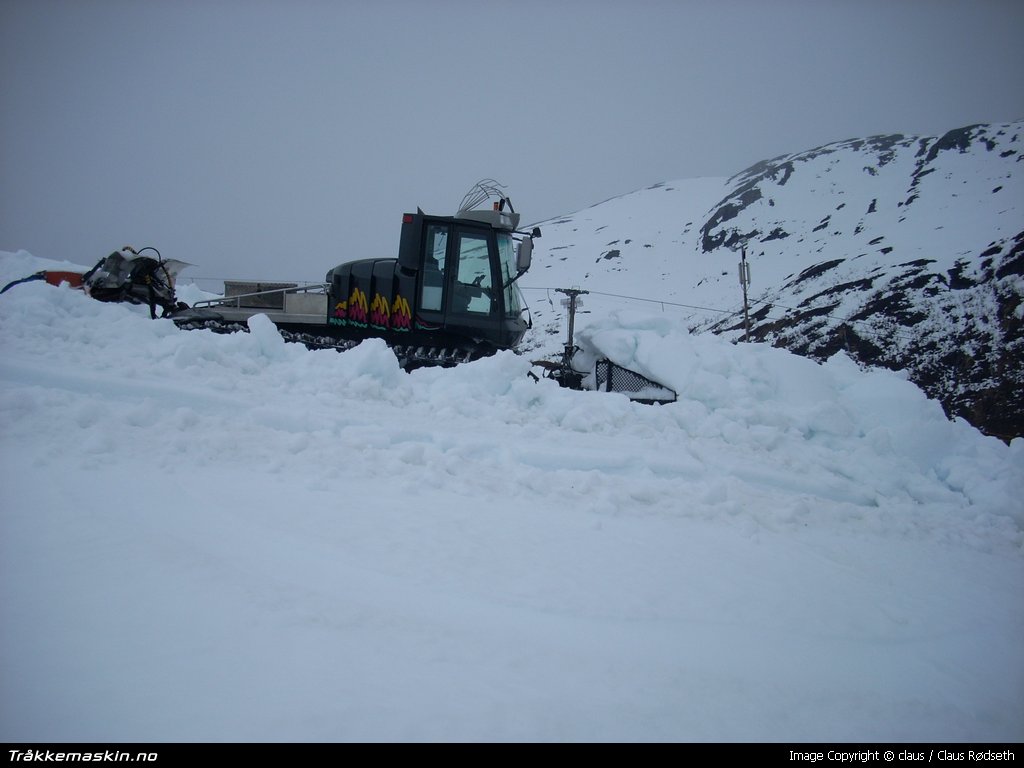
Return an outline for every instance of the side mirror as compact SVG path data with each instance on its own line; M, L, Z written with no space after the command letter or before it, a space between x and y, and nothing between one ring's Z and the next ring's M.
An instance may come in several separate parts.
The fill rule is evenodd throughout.
M532 260L533 243L532 238L525 238L518 243L516 266L517 271L521 274L526 272L530 267Z
M541 236L541 231L539 227L534 227L531 234L531 238L540 238Z

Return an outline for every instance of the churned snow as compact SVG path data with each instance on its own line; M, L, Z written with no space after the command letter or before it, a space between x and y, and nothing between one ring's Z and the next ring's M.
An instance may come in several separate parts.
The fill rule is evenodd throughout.
M688 334L681 320L632 308L578 317L581 346L645 373L679 392L675 404L645 407L616 394L570 391L530 377L531 356L503 353L456 369L403 372L384 343L370 340L343 354L285 344L265 316L254 317L248 335L184 331L136 306L101 304L74 290L35 281L0 296L0 739L7 741L1018 741L1024 738L1024 440L1007 445L955 420L896 373L863 371L841 355L821 365L777 349ZM21 253L0 255L0 284L55 264Z

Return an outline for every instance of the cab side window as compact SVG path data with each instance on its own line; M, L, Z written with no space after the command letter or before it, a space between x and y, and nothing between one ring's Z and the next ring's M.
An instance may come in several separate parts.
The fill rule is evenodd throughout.
M441 225L428 225L425 241L425 253L420 306L426 310L440 311L442 307L445 267L445 261L448 239L448 227Z

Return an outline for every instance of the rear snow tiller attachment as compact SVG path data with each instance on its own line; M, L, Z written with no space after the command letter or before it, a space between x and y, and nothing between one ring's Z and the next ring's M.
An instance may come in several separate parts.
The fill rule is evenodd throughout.
M674 390L658 383L637 372L604 358L596 360L592 387L597 391L622 393L634 401L646 404L665 404L677 401L677 394ZM545 377L557 381L562 387L580 390L590 388L585 386L586 373L578 370L572 365L576 352L581 351L574 341L575 312L583 304L579 297L589 292L578 288L567 289L555 289L568 297L562 302L568 311L568 336L563 353L558 361L541 360L534 363L545 370Z
M595 362L595 374L596 390L600 391L624 393L635 401L646 404L663 404L677 401L677 392L658 383L630 369L618 365L607 359L602 359Z

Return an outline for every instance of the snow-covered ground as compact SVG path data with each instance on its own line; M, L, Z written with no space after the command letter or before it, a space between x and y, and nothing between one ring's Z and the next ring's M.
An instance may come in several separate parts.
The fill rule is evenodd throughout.
M0 296L0 735L3 741L681 740L685 741L1021 741L1024 729L1024 439L1008 445L944 417L940 407L894 373L863 371L842 356L821 365L777 349L685 334L683 323L661 313L607 312L581 317L580 340L678 390L679 402L653 408L619 395L569 391L529 377L529 357L505 353L451 370L402 371L384 344L370 341L342 354L285 344L266 318L255 317L250 334L186 332L138 307L101 304L70 288L34 282ZM0 255L0 284L54 265L21 253Z

